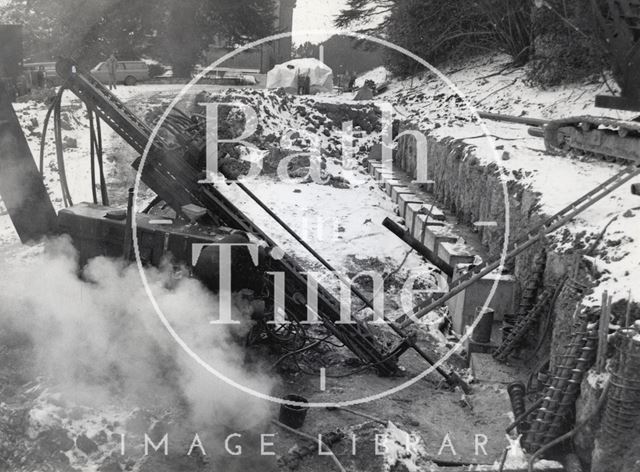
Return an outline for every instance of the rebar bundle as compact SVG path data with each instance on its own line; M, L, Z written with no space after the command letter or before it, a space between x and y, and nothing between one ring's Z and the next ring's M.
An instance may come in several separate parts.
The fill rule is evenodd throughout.
M501 344L493 353L493 357L500 362L505 362L509 355L530 332L534 324L548 308L548 305L553 293L552 289L545 289L540 296L536 304L526 315L519 318L514 326Z
M553 313L549 313L552 318L551 325L552 327L550 359L550 369L552 370L563 361L562 357L564 345L567 339L571 338L573 334L573 319L576 315L573 312L577 304L579 304L583 298L589 284L584 275L580 273L579 265L577 263L573 270L573 274L569 276L563 281L561 290L554 302Z
M572 413L579 391L580 385L587 371L593 364L595 360L598 338L597 324L593 323L594 319L593 313L583 311L577 317L574 324L573 334L569 343L565 345L559 357L560 361L551 372L549 385L544 389L542 396L542 405L532 413L529 430L525 435L523 442L526 449L532 452L537 450L560 435L567 419Z
M518 318L526 316L531 311L535 304L537 296L540 288L543 284L544 277L544 273L546 266L546 252L544 248L534 256L532 263L532 271L530 276L526 282L521 294L518 308L516 313Z
M518 381L510 384L507 389L511 404L514 418L519 418L526 414L526 403L525 399L526 389L524 383ZM519 433L528 429L528 423L524 422L517 425L517 429Z
M638 435L637 426L640 419L640 336L635 329L625 329L618 332L615 338L616 350L610 364L610 385L602 418L601 426L596 441L596 452L594 456L594 470L621 470L615 464L624 459L625 453L633 442L634 437Z

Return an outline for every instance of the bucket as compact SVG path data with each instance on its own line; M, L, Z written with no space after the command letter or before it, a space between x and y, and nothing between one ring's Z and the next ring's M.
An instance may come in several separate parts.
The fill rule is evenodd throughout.
M282 404L280 409L279 418L280 422L294 429L299 429L304 423L309 407L305 406L296 405ZM291 394L285 396L284 400L292 402L303 403L308 403L308 400L298 395Z
M472 340L477 343L485 344L490 343L493 324L494 314L494 310L489 308L483 310L483 307L476 307L476 317L481 317L471 335Z

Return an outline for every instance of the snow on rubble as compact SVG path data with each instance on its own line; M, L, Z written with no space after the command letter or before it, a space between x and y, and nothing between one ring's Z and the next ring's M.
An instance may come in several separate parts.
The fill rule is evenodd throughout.
M351 277L362 271L371 270L382 271L388 278L384 296L395 299L402 290L398 283L416 274L416 282L431 289L444 289L444 283L434 270L401 241L382 226L383 219L395 216L395 205L366 172L362 165L372 144L381 140L380 110L368 104L341 103L339 97L319 96L315 98L292 96L276 91L231 89L197 96L196 103L215 102L249 106L254 110L258 124L255 135L247 140L261 147L257 159L263 160L263 175L244 184L341 273ZM287 251L293 253L308 269L323 270L322 266L289 235L236 186L222 186L221 190ZM284 156L311 151L321 156L323 185L308 176L309 162L299 163L289 170L290 179L284 179L268 170ZM325 274L319 279L325 284L336 287L337 279ZM343 151L348 147L353 161L346 165ZM353 122L353 133L341 127L346 122ZM396 309L401 301L394 300L389 307Z
M510 68L508 56L492 55L464 63L464 67L454 64L442 71L458 90L454 90L432 75L393 82L388 91L377 100L392 102L398 118L409 121L438 138L452 137L474 146L476 158L485 163L495 162L505 171L504 179L514 181L538 193L541 210L549 215L556 213L598 185L622 170L622 165L597 159L552 155L547 152L542 138L530 136L526 125L484 120L482 124L475 114L475 110L545 119L553 119L582 115L607 116L620 119L632 119L635 115L631 112L597 109L594 104L596 94L609 94L608 85L599 80L541 90L526 84L524 69ZM640 285L640 245L637 240L640 223L640 198L631 194L627 183L591 207L554 235L559 250L567 249L576 237L600 234L610 221L602 246L607 249L593 259L596 268L604 273L599 285L588 300L598 304L605 289L617 299L627 299L629 291ZM485 125L490 135L488 140L481 124Z
M380 111L373 105L350 102L343 104L340 96L301 97L270 90L211 87L193 87L177 105L189 113L207 113L201 103L212 102L231 105L230 120L248 129L255 125L255 131L248 140L261 148L258 157L264 161L264 174L246 185L268 205L339 271L352 276L364 270L377 270L390 278L384 292L394 299L400 294L403 282L411 274L417 276L415 288L444 289L443 282L434 269L414 253L407 255L409 248L381 225L384 217L394 217L395 205L366 173L361 165L373 143L381 139ZM86 110L77 98L67 92L62 105L64 139L73 140L73 146L65 146L65 161L69 185L74 203L91 201L89 154L89 131ZM135 173L129 168L136 154L123 140L107 127L103 126L106 176L112 205L123 206L126 201L126 189L132 186ZM181 86L153 85L117 89L116 93L138 115L150 122L171 103ZM221 189L242 209L248 212L262 228L309 268L321 269L316 260L234 186L225 186ZM304 178L308 170L308 158L294 163L290 181L282 181L273 174L280 159L293 153L303 153L316 148L322 159L324 186ZM17 106L18 117L25 128L33 155L38 157L46 104L31 101ZM56 209L63 208L53 134L50 129L47 135L44 159L45 182ZM17 243L17 238L7 214L0 216L2 241ZM345 148L350 148L353 164L345 168L343 158ZM342 131L343 122L353 121L353 134ZM323 282L332 285L337 281L325 273ZM257 157L248 153L241 157L250 160ZM398 308L399 299L391 304L392 309ZM255 113L253 124L248 108ZM231 130L237 135L242 129ZM38 126L30 125L34 119Z
M581 159L550 155L545 151L543 140L529 135L525 125L488 121L483 122L492 136L487 140L472 107L438 79L426 76L391 82L387 92L373 102L352 102L349 95L292 96L279 91L252 89L195 88L195 103L213 101L244 105L255 111L255 140L266 154L278 147L299 152L320 148L325 172L333 178L330 186L317 188L307 185L300 188L316 206L304 206L305 194L297 194L273 179L262 177L254 182L256 191L282 214L290 215L290 223L314 212L345 215L343 219L351 225L342 236L346 240L361 238L368 244L378 231L355 231L370 218L352 218L364 208L378 208L385 197L367 189L371 184L350 185L350 181L361 177L361 168L344 169L344 151L350 145L357 161L362 162L372 144L380 140L380 103L392 102L398 119L411 121L436 137L454 137L474 146L476 155L481 162L495 162L506 172L505 179L513 180L539 194L541 210L548 214L555 213L620 170L620 164L591 159ZM606 84L585 83L542 90L527 86L522 69L508 69L508 57L496 55L476 59L463 68L453 65L442 70L477 110L540 118L556 118L585 114L602 115L603 111L594 108L594 95L606 92ZM598 302L601 290L607 290L618 298L625 298L630 290L640 282L640 249L634 237L637 232L640 202L625 185L577 217L567 228L571 236L599 234L612 219L603 243L607 248L592 261L604 273L600 286L590 298ZM78 100L69 96L63 105L67 171L74 201L90 201L88 151L89 136L85 111ZM121 88L116 92L141 115L151 105L166 106L176 93L176 86L150 85L134 88ZM38 156L40 133L46 111L42 104L30 102L16 106L34 155ZM114 152L106 160L107 177L121 177L134 155L111 130L105 130L105 148L114 147ZM52 133L48 132L45 156L45 181L56 207L62 206ZM397 255L400 244L382 236L377 246L391 263L400 263L403 254ZM3 209L0 218L0 239L4 242L16 242L11 224ZM330 259L342 250L337 245L316 242L318 249ZM555 233L559 250L573 243L565 230ZM343 121L354 120L354 139L349 139L342 129ZM389 76L385 68L379 68L364 76L380 80ZM631 113L605 109L604 114L617 118L632 119ZM112 190L122 197L128 186L126 182ZM349 199L340 199L339 186L348 187ZM366 205L344 206L351 201L367 201ZM344 113L344 103L352 106L356 113ZM298 230L313 224L306 221ZM366 243L349 247L366 248ZM381 215L372 215L372 221L378 220ZM387 201L388 212L393 205ZM131 179L134 173L124 173Z
M341 155L344 135L341 125L343 119L353 118L355 142L350 141L356 161L364 159L371 143L379 140L378 114L370 105L359 105L352 116L348 108L332 103L262 91L224 91L212 89L205 93L256 105L260 126L254 139L269 153L280 147L280 138L286 134L286 152L304 151L317 144L321 149L326 185L319 185L305 178L303 171L291 182L281 182L272 175L263 175L249 185L269 206L307 239L314 248L340 270L352 274L368 269L382 271L392 285L384 292L395 298L401 290L402 283L411 272L419 271L424 275L415 285L435 289L441 282L432 267L414 254L408 254L409 247L382 227L383 218L394 215L395 206L359 166L346 171L342 168ZM133 413L124 405L114 405L113 409L77 407L52 389L41 387L34 388L33 397L23 405L29 414L25 421L25 434L33 441L65 450L65 461L83 470L97 470L99 464L108 465L113 447L119 447L117 439ZM63 102L63 135L66 139L65 160L73 202L91 201L89 166L89 132L85 109L80 101L69 95ZM128 169L136 154L115 134L103 126L107 180L116 181L109 189L115 205L124 205L124 192L132 183L133 173ZM320 269L317 262L266 216L258 211L233 185L222 189L242 208L251 211L251 217L287 251L292 253L309 269ZM148 108L166 106L175 90L151 87L118 90L118 96L128 101L141 117ZM47 110L45 103L27 102L16 107L33 155L38 157L42 123ZM53 135L50 131L47 136L44 160L44 179L56 209L62 208ZM16 244L17 238L7 214L0 215L2 246ZM18 264L32 265L42 249L24 247L14 255ZM27 456L34 460L29 451L20 451L16 458ZM101 442L104 436L109 437L109 448ZM414 460L410 457L397 456L397 460ZM193 105L205 96L193 97ZM304 162L298 170L305 170ZM61 277L50 277L55 281Z

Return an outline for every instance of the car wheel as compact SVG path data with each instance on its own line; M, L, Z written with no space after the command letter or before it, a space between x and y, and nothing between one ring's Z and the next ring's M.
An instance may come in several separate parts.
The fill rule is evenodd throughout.
M131 86L136 85L137 81L137 79L133 76L127 76L124 81L124 84L128 86Z

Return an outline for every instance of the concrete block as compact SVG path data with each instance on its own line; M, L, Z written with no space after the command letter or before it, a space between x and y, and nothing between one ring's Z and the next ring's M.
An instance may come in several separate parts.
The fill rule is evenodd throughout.
M443 212L437 207L429 204L425 204L425 214L429 214L431 219L438 221L444 221L447 219L446 218Z
M418 216L423 206L423 203L407 203L406 208L405 217L406 225L409 229L409 230L413 235L413 230Z
M397 202L399 209L399 213L401 217L405 218L406 226L409 227L409 221L407 220L408 204L417 204L419 208L422 203L417 196L411 193L398 193L398 197Z
M399 187L403 185L401 182L393 178L392 179L384 180L384 189L385 193L391 197L392 197L392 190L394 186Z
M411 233L415 239L423 243L424 231L426 228L425 224L426 220L426 215L418 213L414 217L413 225Z
M415 225L419 223L418 220L418 216L421 215L426 216L428 212L428 208L422 203L408 203L406 206L405 216L404 216L407 226L412 234L414 230ZM434 218L430 216L427 221L429 226L444 226L443 220ZM425 217L421 220L424 224Z
M501 275L492 273L467 288L449 300L447 303L452 320L452 326L455 332L459 333L463 333L467 327L472 323L476 313L476 308L483 306L486 302L496 280L498 281L495 291L488 306L495 311L494 317L494 321L502 321L504 314L514 313L515 309L515 301L516 283L515 278L511 275ZM457 275L454 274L454 281Z
M375 168L374 172L374 176L376 180L380 182L380 181L389 180L394 178L393 172L392 172L381 167L379 168Z
M375 176L375 170L383 167L381 163L377 162L368 161L368 171L370 175Z
M437 226L427 225L424 229L422 239L423 244L428 248L437 253L438 247L441 243L456 243L458 239L451 230L450 228L442 226ZM428 215L419 215L419 220L421 216L426 220Z
M392 186L391 193L391 197L393 202L398 204L400 195L407 194L412 194L412 191L407 187L402 184L396 186Z
M437 249L437 255L448 264L455 267L460 264L470 264L474 262L475 258L470 249L465 243L453 243L445 242L440 244Z

